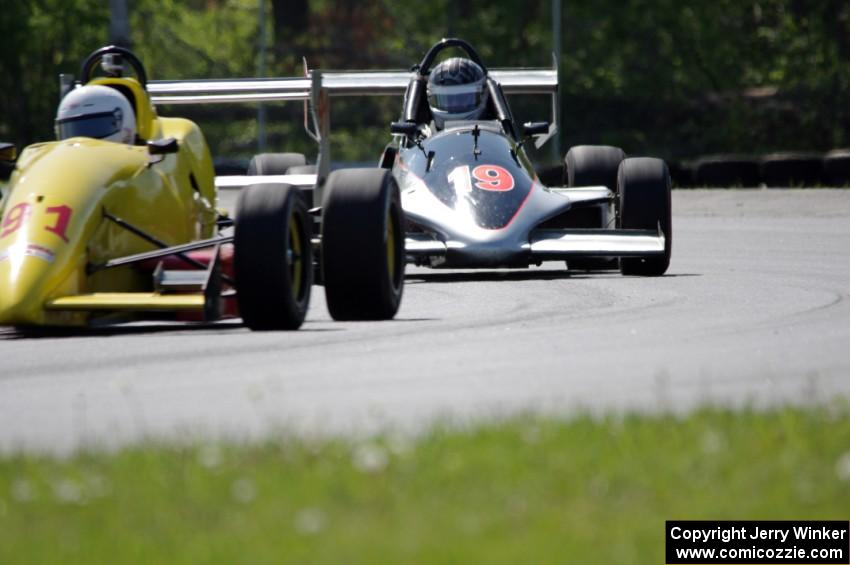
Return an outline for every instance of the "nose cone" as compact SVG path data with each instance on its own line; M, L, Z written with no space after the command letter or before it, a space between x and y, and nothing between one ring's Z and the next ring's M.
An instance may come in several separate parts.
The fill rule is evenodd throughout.
M66 141L38 144L27 149L18 162L18 171L8 194L0 232L0 325L78 325L79 318L63 312L45 311L45 303L53 298L78 293L84 283L83 274L89 243L102 217L103 199L113 188L126 186L128 180L147 165L148 153L144 148L90 139L74 138Z
M44 304L47 298L46 287L51 278L51 252L32 245L23 245L0 249L0 325L42 325L45 320Z

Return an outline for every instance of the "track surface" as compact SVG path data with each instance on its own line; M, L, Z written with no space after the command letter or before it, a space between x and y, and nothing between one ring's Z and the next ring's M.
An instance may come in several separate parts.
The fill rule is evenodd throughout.
M674 192L674 251L669 277L646 279L607 274L568 276L558 263L525 271L453 272L410 269L399 319L382 323L335 323L329 319L319 286L303 330L290 333L252 333L234 323L210 326L132 325L70 337L23 338L10 330L0 330L0 450L65 452L83 446L117 446L144 438L255 438L281 427L301 433L346 433L388 428L414 430L437 419L465 420L532 410L567 412L572 410L687 408L706 401L728 404L820 401L850 390L850 190L698 190Z

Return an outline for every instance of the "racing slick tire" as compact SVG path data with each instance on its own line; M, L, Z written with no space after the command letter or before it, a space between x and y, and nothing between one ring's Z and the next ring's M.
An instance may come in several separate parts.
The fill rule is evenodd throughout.
M399 308L403 289L405 263L404 242L404 218L398 186L390 171L385 169L348 169L332 172L326 184L322 213L321 262L328 309L334 320L380 320L393 318Z
M565 174L568 187L585 186L605 186L616 193L618 169L625 156L623 150L617 147L606 146L582 145L571 147L564 158L565 168ZM617 264L615 260L604 258L581 258L567 262L568 270L590 271L594 270L617 269Z
M291 167L306 165L306 158L303 154L297 153L264 153L253 156L248 166L247 175L251 176L262 175L280 175L287 174Z
M618 174L619 197L618 218L618 228L623 229L661 230L665 237L665 248L662 256L620 258L620 270L623 275L657 276L663 275L669 266L672 244L671 191L671 182L668 168L664 160L652 158L628 158L621 163Z
M617 187L618 169L620 164L625 158L625 154L621 148L610 146L583 145L571 147L564 158L567 183L567 187L588 186L605 186L616 193Z
M313 277L313 263L311 239L312 221L296 188L286 184L259 184L245 187L239 195L234 235L234 273L238 307L244 323L252 330L296 330L303 323L308 307Z

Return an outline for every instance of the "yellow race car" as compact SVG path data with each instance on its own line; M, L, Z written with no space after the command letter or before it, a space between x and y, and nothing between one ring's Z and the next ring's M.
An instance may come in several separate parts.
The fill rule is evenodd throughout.
M57 140L28 146L19 157L0 201L0 326L86 326L94 323L152 318L207 320L240 316L251 329L294 329L303 324L314 274L313 246L321 250L319 239L313 237L314 219L300 190L287 184L266 182L245 187L240 194L236 221L219 214L212 159L200 128L188 119L159 117L147 89L146 70L131 51L111 45L94 52L83 62L79 83L62 98L56 120ZM386 237L376 248L356 250L390 263L403 251L398 242ZM331 237L343 245L369 226L366 218L361 223L343 222ZM401 293L400 284L392 290L393 308L358 317L385 318L394 316ZM0 161L15 162L14 146L0 144Z

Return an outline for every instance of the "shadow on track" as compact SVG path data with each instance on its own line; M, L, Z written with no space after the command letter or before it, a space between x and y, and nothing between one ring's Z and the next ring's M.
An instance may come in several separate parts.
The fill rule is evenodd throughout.
M683 277L700 277L704 275L697 273L682 273L666 274L660 277L641 277L623 276L616 270L598 271L579 271L527 270L492 271L448 271L444 272L436 271L425 273L406 274L405 278L406 284L467 282L516 281L587 279L638 278L656 278L661 279Z
M437 271L426 273L406 274L405 279L406 284L414 284L426 282L446 283L459 282L517 281L542 280L562 280L575 278L577 274L564 271L534 271L514 270L512 271L487 271L441 272Z
M0 328L0 341L7 341L37 339L96 338L106 337L178 333L185 333L189 332L193 335L212 335L230 332L249 332L248 328L239 321L230 322L202 323L180 322L106 325L97 327L67 328ZM335 328L317 328L313 329L302 326L297 332L325 332L342 331ZM266 334L271 334L276 332L260 332Z

